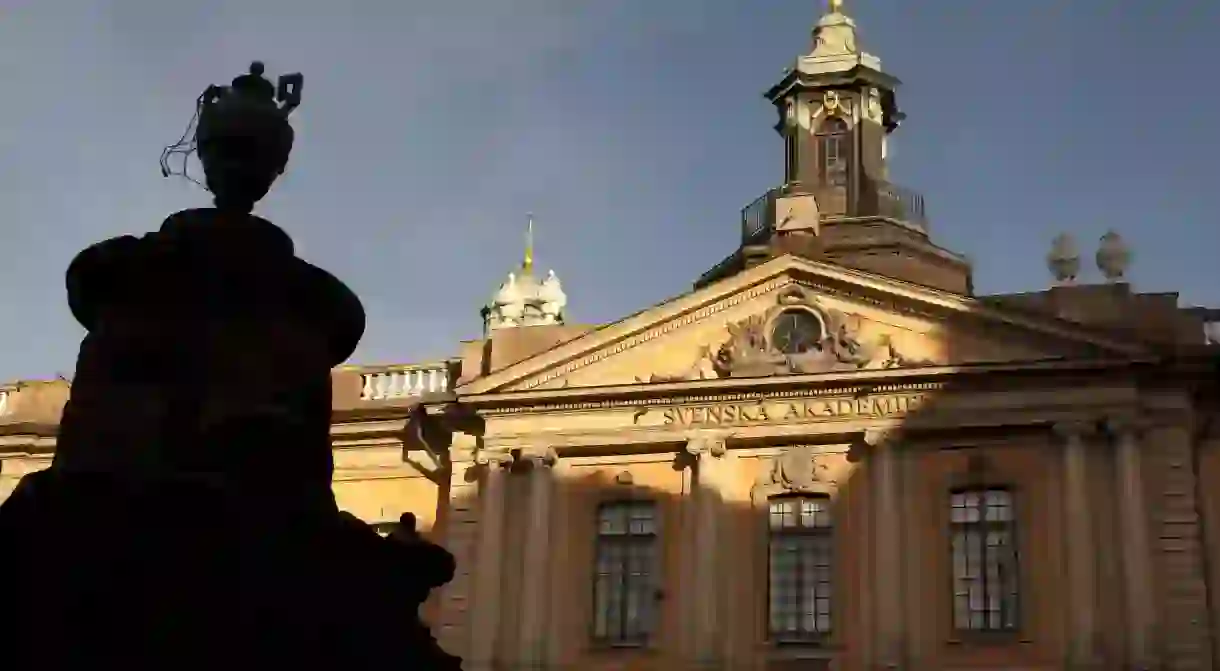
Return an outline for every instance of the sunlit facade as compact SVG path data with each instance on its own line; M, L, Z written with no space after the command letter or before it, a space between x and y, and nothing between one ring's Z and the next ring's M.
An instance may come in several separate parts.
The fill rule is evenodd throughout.
M565 320L566 297L554 273L536 279L531 253L485 306L483 338L456 345L453 359L428 365L348 366L334 371L334 493L340 506L375 524L389 524L407 510L459 559L459 576L426 607L438 637L472 669L1211 669L1220 637L1214 604L1220 580L1220 397L1215 382L1214 312L1178 306L1176 294L1138 294L1122 279L1128 256L1115 235L1098 249L1104 283L1078 284L1079 254L1059 243L1049 259L1056 285L1024 294L976 296L969 262L930 239L922 198L889 180L885 141L903 119L894 94L898 82L857 45L855 22L837 10L819 19L813 46L767 94L778 110L785 181L742 210L741 244L682 295L609 324L583 327ZM56 425L71 384L55 379L0 386L0 498L26 473L45 467L54 453Z

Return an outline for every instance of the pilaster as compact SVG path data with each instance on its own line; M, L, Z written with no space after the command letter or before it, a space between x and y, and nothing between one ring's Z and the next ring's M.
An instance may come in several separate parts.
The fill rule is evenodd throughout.
M522 665L530 670L543 667L548 659L548 628L552 579L550 560L554 553L551 537L551 521L554 483L552 469L558 457L554 450L548 448L523 454L518 459L527 466L526 476L529 480L528 516L524 552L524 568L519 651Z
M472 622L470 603L474 589L474 565L478 557L480 508L477 483L468 479L469 470L476 467L469 450L451 449L452 462L449 467L447 495L448 519L441 544L454 555L456 566L454 579L441 589L437 638L442 647L453 654L468 657Z
M1064 544L1067 554L1068 597L1067 601L1068 623L1068 661L1072 669L1100 669L1100 657L1098 653L1096 544L1095 525L1089 493L1089 456L1088 441L1095 435L1097 426L1094 422L1075 421L1056 424L1053 429L1063 442L1065 530Z
M571 598L567 576L569 571L562 564L571 551L572 535L570 512L573 504L568 480L570 465L566 460L556 458L549 468L552 480L551 505L552 528L549 534L552 561L559 563L552 564L549 576L549 616L547 622L548 638L546 648L546 662L554 669L564 664L568 641L564 640L566 619L578 615L571 610L580 607L578 602Z
M513 458L506 452L492 452L481 450L476 455L476 462L482 470L481 476L482 482L479 504L478 547L471 614L469 653L470 668L479 671L493 668L497 650L499 624L501 617L501 587L506 491L505 480Z
M1115 471L1125 598L1126 652L1129 668L1141 671L1161 668L1153 647L1156 605L1153 595L1148 511L1143 482L1142 448L1140 440L1144 425L1137 416L1110 417L1106 423L1106 428L1115 446Z
M905 635L904 629L903 568L902 560L899 461L897 453L897 442L900 436L896 430L881 430L871 429L864 432L863 441L868 448L874 516L873 539L875 613L874 664L877 669L903 669Z
M719 585L719 568L721 555L724 472L724 459L727 451L724 435L711 433L698 433L689 437L684 450L695 459L695 487L693 524L694 540L691 550L693 557L693 582L688 596L693 623L691 639L693 660L698 668L715 668L723 663L726 636L721 635L720 628L724 603Z

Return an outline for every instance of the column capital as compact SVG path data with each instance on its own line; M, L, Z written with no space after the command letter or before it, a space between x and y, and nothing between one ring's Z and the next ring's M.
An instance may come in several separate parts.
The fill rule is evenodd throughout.
M1137 413L1119 413L1105 417L1103 425L1107 433L1115 437L1128 437L1149 429L1152 423L1148 417Z
M704 456L720 458L727 453L727 441L729 434L722 432L697 432L686 435L687 442L684 448L685 452L698 458Z
M863 431L861 439L865 445L875 448L886 446L891 446L901 438L902 434L900 427L881 427L879 428L870 428Z
M515 463L527 464L532 468L551 468L556 464L559 458L557 451L551 447L546 447L542 448L533 448L519 451L514 456Z
M511 465L514 460L511 452L501 451L490 451L483 449L476 451L474 456L474 460L476 464L492 469L499 468L506 468Z
M1052 429L1055 434L1067 440L1071 440L1082 439L1097 432L1098 424L1096 420L1088 419L1075 419L1059 421L1052 425Z

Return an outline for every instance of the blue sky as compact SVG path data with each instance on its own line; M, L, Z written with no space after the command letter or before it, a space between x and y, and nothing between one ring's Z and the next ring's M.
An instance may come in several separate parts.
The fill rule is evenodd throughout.
M480 332L479 309L520 256L526 211L536 213L538 266L555 269L566 284L570 321L607 322L681 291L737 244L739 209L780 179L783 150L772 128L776 114L760 95L809 44L809 29L825 5L817 0L377 0L318 4L268 0L153 1L0 0L0 288L0 379L42 377L71 372L81 332L66 309L62 273L77 250L112 235L147 231L176 209L208 204L208 195L189 182L159 177L159 150L179 137L203 87L226 82L256 58L267 62L269 74L304 72L304 103L293 116L299 138L287 173L258 211L294 235L301 255L346 280L365 301L370 323L356 361L415 361L443 357ZM1208 68L1220 61L1220 3L1121 0L846 0L865 44L904 85L898 101L910 116L891 144L892 178L926 194L935 240L974 259L979 293L1039 290L1049 284L1043 256L1059 230L1076 233L1087 256L1108 227L1123 233L1136 252L1131 281L1141 291L1181 291L1184 303L1220 305L1216 193L1220 169L1212 155L1220 140L1214 112L1220 97Z

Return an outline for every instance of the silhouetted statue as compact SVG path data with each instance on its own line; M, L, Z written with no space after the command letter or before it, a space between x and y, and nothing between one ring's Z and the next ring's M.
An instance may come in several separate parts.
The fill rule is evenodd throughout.
M69 307L86 332L51 468L25 477L0 510L0 662L5 669L364 668L458 669L461 661L441 651L418 615L419 604L453 576L453 556L410 531L384 539L365 523L338 510L332 492L330 369L351 355L364 331L364 307L342 281L296 257L291 239L281 229L249 212L286 166L294 135L287 116L300 101L300 75L281 77L277 91L256 64L229 87L211 87L200 97L194 139L216 207L176 212L151 234L113 238L84 250L67 269Z

